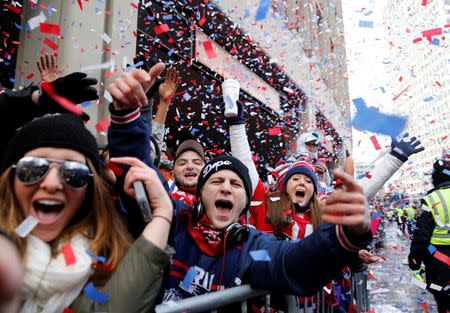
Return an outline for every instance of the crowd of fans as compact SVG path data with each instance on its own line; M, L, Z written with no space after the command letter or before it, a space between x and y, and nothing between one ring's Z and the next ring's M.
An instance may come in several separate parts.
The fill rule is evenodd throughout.
M164 142L166 114L180 82L179 73L159 62L147 70L135 68L120 75L108 88L113 100L109 107L111 124L108 130L108 145L100 147L84 124L89 118L76 104L97 99L96 80L77 72L63 76L53 56L44 55L37 63L43 82L18 91L2 90L0 104L7 117L0 138L2 160L0 182L0 246L13 252L0 255L0 312L147 312L157 305L246 284L271 292L275 298L280 295L311 296L332 282L340 282L340 291L348 287L349 273L364 270L364 265L379 260L370 251L373 237L380 229L372 225L382 211L381 203L372 208L372 220L368 203L382 186L410 156L423 150L416 138L407 136L392 140L392 148L380 166L374 169L371 177L356 182L351 157L331 168L327 165L338 161L318 158L321 134L313 131L299 134L295 153L280 157L278 164L268 177L259 177L247 138L245 113L247 104L238 100L238 115L227 119L231 150L209 159L201 141L184 140L170 156ZM349 311L351 304L335 298L331 303L337 312ZM273 301L273 309L287 311L282 301ZM263 309L257 299L251 308L260 313ZM153 115L153 97L157 92L159 101ZM142 183L144 198L136 187ZM150 220L142 212L150 208ZM232 306L223 310L237 311Z

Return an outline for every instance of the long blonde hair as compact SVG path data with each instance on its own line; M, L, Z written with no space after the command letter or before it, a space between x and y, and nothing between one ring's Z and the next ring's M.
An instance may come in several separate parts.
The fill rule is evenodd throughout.
M114 205L112 198L105 185L103 179L95 169L91 161L87 158L87 163L93 175L92 179L88 187L88 192L84 202L70 222L58 237L51 242L52 252L56 256L58 246L63 243L68 242L75 234L80 233L85 235L89 239L90 245L89 249L95 254L101 256L105 256L107 259L106 267L114 270L118 265L130 245L130 237ZM15 195L12 183L14 178L14 172L11 166L3 172L0 178L0 228L10 236L16 243L22 259L26 259L26 239L18 237L15 231L16 227L23 221L25 217L19 205ZM98 269L92 278L95 283L103 283L112 272Z
M265 199L268 210L267 214L272 226L273 234L278 238L283 238L283 227L292 222L292 215L295 214L295 209L292 201L287 191L287 184L283 184L279 191L276 191L271 193L267 193ZM311 218L313 226L313 230L315 230L322 224L320 204L317 199L316 194L313 194L309 202L309 206ZM292 212L287 213L290 209Z

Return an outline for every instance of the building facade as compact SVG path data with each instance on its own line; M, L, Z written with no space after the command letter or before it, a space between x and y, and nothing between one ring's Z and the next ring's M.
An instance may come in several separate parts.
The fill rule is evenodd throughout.
M386 89L391 93L393 114L408 116L408 123L406 129L409 133L420 138L426 150L411 157L407 164L402 167L395 183L407 193L421 193L431 188L429 181L433 162L440 156L445 148L449 148L450 142L448 136L450 132L449 114L450 108L450 65L449 50L450 19L449 0L440 0L428 1L424 6L421 1L388 0L384 12L384 31L388 45L388 54L385 59L388 76Z
M178 1L174 2L160 1L50 1L17 1L2 8L2 31L16 29L16 33L8 31L9 46L0 51L2 57L9 54L9 68L1 83L19 88L40 81L35 62L43 52L57 54L59 64L65 68L65 73L84 70L89 76L97 78L100 100L84 108L91 117L88 127L94 131L97 122L108 115L107 108L110 99L105 91L110 83L132 63L135 55L144 60L146 66L161 60L181 71L184 80L169 112L167 121L169 146L176 146L180 138L173 135L183 130L187 137L212 138L211 142L204 142L216 154L227 147L224 121L219 112L221 102L220 83L226 78L237 78L243 81L241 96L249 102L247 122L251 130L249 137L255 152L255 159L273 164L295 147L291 145L301 131L317 129L322 124L323 145L331 147L330 152L336 154L342 151L342 145L335 147L329 143L335 140L351 150L351 132L349 128L349 102L346 81L345 46L340 1L273 1L264 20L254 20L260 1ZM59 25L60 33L49 34L40 30L39 22ZM316 110L320 111L320 121L316 120ZM105 141L104 135L98 134L99 141Z

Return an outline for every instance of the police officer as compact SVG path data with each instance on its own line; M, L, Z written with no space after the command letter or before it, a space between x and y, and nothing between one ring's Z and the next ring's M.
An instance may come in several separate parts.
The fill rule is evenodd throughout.
M435 187L422 199L422 212L417 221L417 227L414 233L409 256L408 255L409 267L413 270L418 270L421 266L422 260L425 264L426 280L429 291L433 293L437 303L439 313L446 313L450 308L450 300L449 289L447 286L450 279L450 264L447 263L450 256L450 161L445 159L438 159L433 166L432 182Z

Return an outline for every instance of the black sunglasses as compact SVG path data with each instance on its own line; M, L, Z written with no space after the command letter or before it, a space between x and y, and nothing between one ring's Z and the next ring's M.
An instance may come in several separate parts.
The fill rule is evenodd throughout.
M93 176L88 167L88 166L82 163L74 161L65 161L52 159L48 159L40 157L27 156L20 159L13 167L15 170L16 177L25 185L31 185L36 183L43 179L48 173L51 167L51 164L56 163L58 164L58 176L68 187L76 189L83 187L88 184L89 180Z

